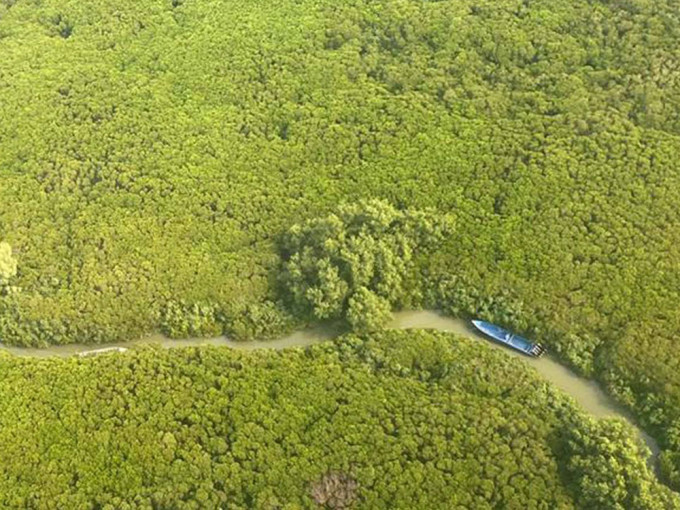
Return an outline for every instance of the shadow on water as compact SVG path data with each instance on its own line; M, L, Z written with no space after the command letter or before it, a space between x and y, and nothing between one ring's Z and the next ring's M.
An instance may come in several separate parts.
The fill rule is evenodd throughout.
M395 313L389 327L396 329L428 329L453 333L463 336L482 340L495 348L499 349L532 367L555 386L570 396L586 411L597 418L606 417L621 417L635 428L652 453L648 464L657 472L657 457L660 450L654 439L635 425L630 414L609 397L596 382L579 376L549 355L538 358L532 358L490 340L483 336L467 321L446 316L431 310L403 311ZM106 348L113 347L128 348L132 346L155 344L167 348L209 345L216 346L224 346L241 350L268 349L282 349L290 347L304 347L334 338L343 332L335 325L320 325L314 327L294 332L279 339L242 342L223 337L174 340L158 334L124 343L107 344ZM47 347L43 349L0 346L2 350L18 356L42 358L53 357L65 357L94 351L91 345L74 344Z

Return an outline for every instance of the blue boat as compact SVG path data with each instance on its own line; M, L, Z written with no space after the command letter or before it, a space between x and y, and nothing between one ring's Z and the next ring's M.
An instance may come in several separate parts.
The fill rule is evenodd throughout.
M512 333L503 328L485 321L477 320L473 320L472 323L476 328L486 335L525 354L535 357L539 357L544 354L545 348L540 344L534 343L523 337Z

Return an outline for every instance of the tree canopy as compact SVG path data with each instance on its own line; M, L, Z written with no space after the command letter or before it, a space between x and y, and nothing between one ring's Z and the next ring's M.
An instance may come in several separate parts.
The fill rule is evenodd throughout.
M336 272L342 265L312 268L324 282L294 302L319 316L345 316L361 328L373 328L394 298L414 307L428 301L454 312L483 315L543 342L563 360L603 383L661 443L664 480L680 489L680 347L680 157L680 13L677 0L363 0L199 1L177 0L0 0L0 239L9 244L20 264L10 283L22 292L0 292L0 337L3 343L26 346L123 340L160 330L171 335L273 335L303 318L286 310L279 293L280 239L293 225L337 215L339 204L382 199L399 211L420 210L455 215L455 229L430 256L412 258L413 269L402 273L399 260L383 260L400 278L356 286ZM356 253L391 253L395 247L381 237L356 238Z
M287 232L283 244L285 262L282 277L286 289L291 296L293 307L304 313L311 313L316 319L330 319L345 318L354 328L374 330L390 318L390 306L405 298L404 281L408 270L413 270L414 255L442 242L446 235L451 233L452 222L450 218L432 212L412 211L399 211L385 202L375 200L340 207L333 215L295 225Z
M656 484L651 482L652 478L648 474L649 470L643 459L639 454L638 440L631 433L630 429L620 421L608 419L599 421L587 420L574 427L567 427L565 431L566 440L565 453L568 458L566 469L575 485L576 500L581 508L595 508L605 510L654 509L672 508L677 502L669 491L662 489Z

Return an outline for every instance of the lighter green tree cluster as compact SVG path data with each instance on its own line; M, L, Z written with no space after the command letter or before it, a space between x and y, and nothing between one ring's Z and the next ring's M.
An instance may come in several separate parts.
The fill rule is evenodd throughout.
M12 277L16 276L17 270L17 262L13 255L11 246L5 242L0 242L0 285L6 285Z
M435 246L451 233L453 222L450 217L422 211L399 210L384 201L372 200L341 206L334 214L293 226L288 232L284 242L284 265L283 280L296 308L312 315L317 319L346 319L355 330L376 330L389 319L391 305L400 299L404 291L404 278L412 267L415 256Z

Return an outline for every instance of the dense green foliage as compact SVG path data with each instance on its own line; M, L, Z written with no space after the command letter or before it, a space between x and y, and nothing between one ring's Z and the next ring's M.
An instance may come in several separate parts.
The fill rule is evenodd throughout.
M301 314L311 314L317 319L347 319L355 330L376 330L390 319L391 306L403 303L405 296L404 277L412 267L414 255L440 243L451 231L452 221L445 217L419 211L398 211L382 201L371 201L364 203L340 207L336 213L324 218L311 220L303 225L296 224L287 232L283 244L285 262L282 277L285 288L291 296L292 305Z
M660 335L663 325L658 323L641 327L631 327L623 339L601 356L601 372L605 381L614 394L638 413L647 429L662 438L666 450L661 455L661 466L664 476L673 488L680 489L680 362L676 354L678 340L670 338L668 334ZM666 324L673 331L680 331L680 324Z
M607 382L609 390L629 405L662 442L664 476L680 488L680 306L680 29L680 14L676 0L351 0L347 1L123 0L1 0L0 17L0 239L11 244L17 264L16 291L0 295L0 336L3 342L27 345L123 339L161 328L170 334L271 334L292 322L277 303L278 239L292 224L329 214L340 203L379 196L398 207L455 211L456 230L436 256L419 261L419 276L407 276L410 301L427 296L453 310L484 314L538 337L575 366ZM357 326L373 327L363 321L366 303L356 301ZM380 314L385 304L372 298L370 306Z
M367 338L351 336L303 350L238 352L223 348L145 349L87 359L26 360L0 355L0 502L1 508L256 508L267 509L320 508L313 501L354 502L353 509L540 509L597 508L578 504L582 501L627 502L626 510L680 508L680 500L657 483L647 469L631 431L618 424L594 424L580 415L568 400L524 366L479 343L444 334L390 331ZM621 471L611 475L624 488L639 487L646 501L632 500L626 492L605 493L596 483L608 477L601 466L611 458L590 457L593 451L613 451ZM588 495L579 494L587 485Z
M638 476L647 469L643 459L636 452L636 440L624 423L611 420L595 421L591 420L574 427L566 427L567 445L564 452L569 458L566 469L575 485L575 501L583 508L603 510L626 510L636 508L671 508L679 502L672 494L661 489L648 478Z

